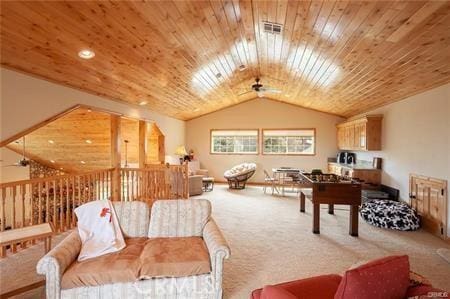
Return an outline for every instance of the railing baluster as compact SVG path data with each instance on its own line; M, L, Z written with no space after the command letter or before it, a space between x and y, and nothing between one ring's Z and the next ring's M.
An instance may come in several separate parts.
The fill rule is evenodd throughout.
M46 204L45 217L45 221L46 223L50 222L50 212L49 214L50 208L49 192L50 186L50 182L46 182L45 184L46 192Z
M66 209L65 217L66 219L65 228L68 229L70 228L70 190L70 178L66 178L65 181L66 202L66 204L65 211Z
M42 217L42 182L38 182L38 224L41 224L43 220Z
M73 177L71 180L72 187L72 192L71 209L71 217L70 226L71 228L75 226L75 217L74 210L76 206L75 199L76 201L76 177Z
M56 180L53 180L52 185L53 183L53 212L52 221L55 228L56 229L58 228L57 223L57 197L57 192L56 187L57 189Z
M1 191L1 217L0 222L1 220L0 227L0 231L4 231L6 226L6 210L5 212L6 206L6 188L2 188Z

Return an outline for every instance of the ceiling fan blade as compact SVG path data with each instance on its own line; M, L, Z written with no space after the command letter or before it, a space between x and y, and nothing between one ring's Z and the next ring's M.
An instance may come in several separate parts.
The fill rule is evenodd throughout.
M253 92L253 90L249 90L251 91L247 91L239 94L237 95L240 96Z
M281 90L273 88L267 87L268 88L262 87L260 90L260 91L272 93L281 93Z

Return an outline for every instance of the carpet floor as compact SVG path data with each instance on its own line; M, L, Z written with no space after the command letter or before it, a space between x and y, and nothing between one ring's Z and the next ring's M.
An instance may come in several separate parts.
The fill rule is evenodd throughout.
M341 274L352 265L359 262L389 255L409 255L412 270L425 276L437 287L450 291L450 266L435 251L439 248L450 248L444 241L424 231L404 232L383 229L372 226L360 219L359 237L351 237L348 233L348 208L344 206L336 206L334 215L328 215L325 204L321 212L321 235L312 234L312 206L307 202L305 214L299 212L299 201L293 193L283 197L264 195L261 187L249 186L244 190L229 190L226 185L216 185L213 192L206 193L196 198L207 198L212 202L213 216L226 237L231 249L231 258L225 262L224 282L225 298L247 298L252 290L263 286L322 274L335 273Z
M342 273L352 265L363 261L394 254L409 254L412 270L425 276L438 288L450 290L450 266L435 252L439 248L450 248L448 244L436 237L424 231L402 232L377 228L367 224L360 218L359 237L351 237L348 233L348 209L343 206L336 206L334 215L328 215L325 205L321 215L321 235L312 234L312 207L307 201L306 214L299 213L299 201L293 193L283 197L264 194L261 187L251 186L244 190L229 190L226 185L217 184L212 192L208 192L194 198L206 198L212 202L213 216L221 229L231 248L231 258L225 261L224 278L224 298L247 299L251 291L264 285L329 273ZM35 274L35 265L43 252L40 244L0 261L0 288L12 289L22 286L24 282L33 282L41 278ZM17 298L43 298L43 287L23 295Z

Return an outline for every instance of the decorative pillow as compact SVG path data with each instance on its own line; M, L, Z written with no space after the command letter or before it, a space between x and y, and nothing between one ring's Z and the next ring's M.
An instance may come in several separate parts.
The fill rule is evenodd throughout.
M385 298L396 299L405 298L406 293L409 286L409 263L408 256L393 256L387 257L373 261L359 267L346 271L335 295L335 299L370 299Z
M269 285L268 285L263 288L260 299L297 299L297 297L280 287L273 286Z
M81 250L77 261L81 261L99 256L109 253L116 252L124 248L126 245L120 228L114 208L110 201L102 200L89 202L78 207L74 211L78 219L78 230L82 244Z

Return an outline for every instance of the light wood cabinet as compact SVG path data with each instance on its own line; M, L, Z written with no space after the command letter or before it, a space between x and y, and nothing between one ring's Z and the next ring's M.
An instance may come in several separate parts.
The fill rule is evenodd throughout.
M378 115L373 115L345 122L337 125L337 145L340 150L351 150L364 151L381 150L381 130L382 116Z

